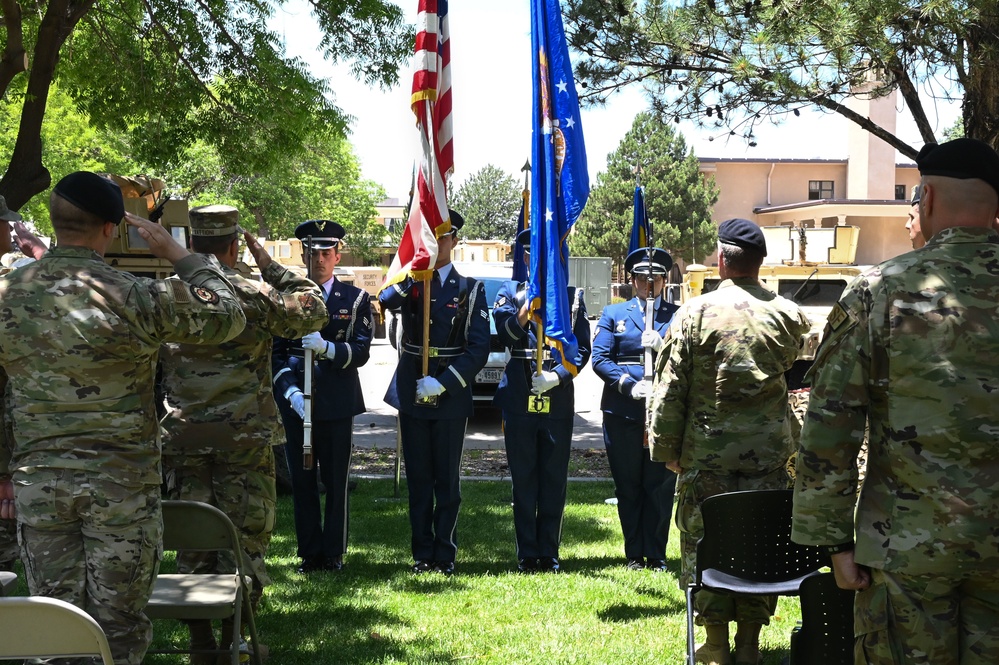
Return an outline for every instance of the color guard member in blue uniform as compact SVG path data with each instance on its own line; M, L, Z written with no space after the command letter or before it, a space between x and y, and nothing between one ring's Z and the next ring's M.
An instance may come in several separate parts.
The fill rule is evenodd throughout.
M342 226L332 221L311 220L298 225L294 235L305 243L312 237L312 279L323 289L330 320L323 329L298 340L275 338L273 357L275 396L286 431L286 453L293 489L295 528L301 562L297 572L307 573L319 570L340 571L347 547L349 523L348 480L351 457L353 417L366 411L357 370L368 362L373 323L368 293L359 288L335 280L334 269L341 259L338 246L345 233ZM311 470L303 470L304 364L303 347L314 351L312 427L313 456L316 463ZM321 512L316 465L326 490L325 515Z
M498 336L512 354L494 398L494 404L502 410L506 451L513 485L513 506L518 564L518 571L527 573L540 571L559 572L559 552L574 415L573 375L563 366L558 350L546 347L541 375L536 374L536 354L537 342L534 326L527 320L526 283L510 281L499 289L493 311ZM569 286L572 328L579 346L577 356L570 361L581 371L590 358L590 331L582 291ZM530 243L529 230L524 230L517 239L527 248Z
M398 410L408 491L412 535L413 573L423 573L436 570L446 575L453 574L457 548L456 525L461 498L459 481L460 465L467 419L473 412L472 389L474 378L488 360L490 329L483 285L475 280L459 275L451 263L451 254L464 220L457 213L449 210L451 231L438 238L438 257L430 287L431 303L429 338L429 376L423 377L422 369L424 304L423 283L409 279L384 289L379 297L383 309L400 309L402 329L401 352L398 366L384 400Z
M660 571L666 570L665 555L677 475L668 471L662 463L652 461L645 436L646 418L646 398L652 387L644 377L644 353L646 346L656 353L663 347L663 338L669 334L669 324L678 306L663 301L662 294L666 275L674 262L666 250L655 248L649 250L642 248L628 255L625 264L637 296L631 300L604 308L593 343L593 369L605 383L601 403L604 440L615 488L628 568L637 570L645 567ZM650 271L653 277L654 315L653 330L646 331L646 309Z

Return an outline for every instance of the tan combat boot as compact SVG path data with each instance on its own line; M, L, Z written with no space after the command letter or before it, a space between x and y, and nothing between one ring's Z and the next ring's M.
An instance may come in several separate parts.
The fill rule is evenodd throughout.
M762 624L746 623L738 623L735 639L735 665L760 665L762 662L762 656L759 646L759 640Z
M717 625L705 625L706 637L706 642L695 650L695 662L705 665L732 665L732 660L729 648L729 638L728 623Z

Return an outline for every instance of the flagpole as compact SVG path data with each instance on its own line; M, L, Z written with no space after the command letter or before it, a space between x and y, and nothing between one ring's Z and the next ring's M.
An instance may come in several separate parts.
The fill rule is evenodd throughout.
M428 265L427 273L423 280L424 293L423 314L422 373L425 378L429 375L429 349L431 302L431 283L436 265ZM435 172L437 144L432 130L433 120L431 101L425 99L427 124L423 131L427 132L430 147L429 166L429 180L428 185L431 199L436 207L435 179L433 175ZM434 258L440 253L439 237L437 238L437 251ZM436 228L434 232L436 239Z

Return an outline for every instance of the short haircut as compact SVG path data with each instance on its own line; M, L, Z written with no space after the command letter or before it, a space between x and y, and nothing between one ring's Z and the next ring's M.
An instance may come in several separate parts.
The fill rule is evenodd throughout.
M220 236L209 236L191 235L191 247L194 252L204 254L217 254L225 252L233 241L238 238L238 233L233 233Z
M764 259L764 254L757 250L724 243L720 243L719 248L726 264L731 271L738 273L748 273L758 270L762 264Z
M50 196L49 206L50 212L50 218L54 231L63 233L76 234L90 234L109 221L95 214L83 210L53 191Z

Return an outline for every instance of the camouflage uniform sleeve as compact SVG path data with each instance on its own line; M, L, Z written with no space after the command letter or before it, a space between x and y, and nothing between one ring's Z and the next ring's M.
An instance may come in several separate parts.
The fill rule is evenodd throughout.
M813 370L812 388L797 458L792 537L795 542L808 545L835 545L854 541L854 517L858 479L857 456L863 442L869 402L869 386L873 345L869 331L871 293L868 277L862 275L845 292L830 314Z
M219 344L235 337L245 328L246 317L232 288L215 256L192 254L177 262L174 267L179 279L159 280L144 280L136 285L146 284L146 288L133 288L129 295L129 305L145 322L139 322L155 342Z
M321 330L328 323L328 314L321 290L314 282L289 270L276 262L272 262L262 273L265 284L261 285L255 304L261 311L260 320L267 331L272 335L285 338L298 339L309 333Z
M687 412L687 399L693 367L692 348L692 322L689 310L685 306L675 316L669 330L670 334L665 346L658 355L654 383L649 437L651 459L663 462L675 462L681 456Z

